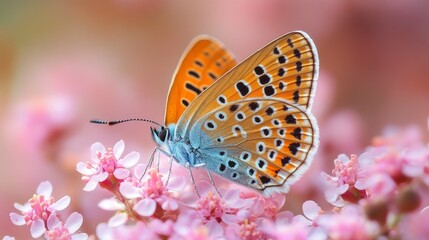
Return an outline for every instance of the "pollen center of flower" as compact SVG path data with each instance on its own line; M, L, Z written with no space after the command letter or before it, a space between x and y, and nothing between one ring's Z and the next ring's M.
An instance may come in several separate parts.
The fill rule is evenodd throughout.
M100 157L100 166L104 172L108 172L110 174L114 172L117 166L117 160L114 155L112 151L108 151L107 153Z
M31 210L22 214L25 214L25 219L27 223L31 223L31 222L39 219L46 220L48 220L47 219L51 213L52 212L48 210L50 206L54 202L54 198L52 197L46 199L44 195L34 195L31 199L27 200L31 207Z

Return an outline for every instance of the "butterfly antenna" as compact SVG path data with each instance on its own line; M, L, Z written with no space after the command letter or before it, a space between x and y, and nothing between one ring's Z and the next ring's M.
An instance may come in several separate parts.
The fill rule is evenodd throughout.
M162 125L152 120L139 118L132 118L130 119L118 120L110 121L95 119L90 120L91 123L100 124L115 125L121 123L133 121L139 121L148 122L159 126L163 126Z

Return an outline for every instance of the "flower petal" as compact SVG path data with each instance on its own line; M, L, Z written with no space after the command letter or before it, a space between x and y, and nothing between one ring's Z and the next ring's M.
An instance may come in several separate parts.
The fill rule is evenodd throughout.
M124 168L119 168L115 169L115 170L113 174L117 179L124 179L128 177L130 175L130 171L128 169Z
M149 198L145 198L137 203L134 207L133 209L140 215L146 217L152 216L154 213L156 209L156 203L153 199Z
M223 214L221 217L222 221L227 224L230 225L230 224L234 224L239 223L237 222L241 219L237 219L239 218L234 214Z
M26 222L24 216L16 214L17 213L10 213L9 215L11 220L14 225L21 226L26 224Z
M178 209L178 205L177 201L171 198L167 198L162 204L162 206L161 206L163 210L169 211L173 211L177 209Z
M54 203L50 206L50 209L55 209L53 210L59 211L63 210L69 206L71 199L69 196L65 196L63 197Z
M102 154L106 153L107 151L105 147L102 143L98 142L97 142L93 144L92 144L90 148L91 152L91 159L96 162L99 162L99 160L97 156L98 152L100 152Z
M140 158L140 154L137 152L134 151L126 155L123 159L119 159L118 162L119 165L120 163L123 167L128 168L132 167L133 166L138 162Z
M44 221L40 219L38 219L34 221L33 222L30 229L31 235L34 238L38 238L43 235L46 230L45 228Z
M309 219L313 220L317 217L318 217L321 211L321 209L315 201L310 200L303 203L303 207L302 207L304 215Z
M186 178L183 176L179 176L177 177L172 177L168 183L167 187L169 188L167 189L174 191L178 191L178 192L183 190L186 186Z
M239 191L235 189L236 190L230 190L226 192L223 198L224 198L225 202L228 206L232 206L239 201L240 201L240 193Z
M14 207L18 210L22 212L27 212L31 210L32 209L29 203L28 202L23 205L18 203L14 203Z
M15 240L15 238L10 236L4 236L2 240Z
M134 174L136 178L141 179L142 179L143 175L145 172L148 166L147 164L137 164L134 169Z
M109 227L117 227L126 223L128 219L128 215L125 213L119 213L115 215L109 219L108 224Z
M71 236L71 239L74 240L84 240L88 239L88 235L85 233L77 233L79 234L75 234Z
M122 154L123 153L125 148L125 144L123 140L118 141L114 146L113 149L114 155L116 159L119 159Z
M80 174L85 175L92 175L96 173L96 169L94 168L89 168L87 163L82 162L78 162L76 165L76 169Z
M129 199L134 199L140 197L141 197L141 195L139 190L140 189L132 185L132 183L126 182L122 182L119 188L120 193L126 198Z
M65 224L64 226L70 231L68 232L72 234L75 232L80 228L83 222L83 218L82 215L76 212L73 212L67 219Z
M224 236L224 232L222 227L221 226L217 221L213 219L206 223L205 226L208 228L209 232L210 239L215 239L220 238Z
M46 197L44 198L49 198L51 196L52 192L52 184L48 181L43 181L45 182L41 182L37 188L36 193L39 195L43 195Z
M83 189L85 191L89 192L95 190L95 189L97 186L99 182L97 181L93 181L95 180L90 179L87 183Z
M102 172L98 174L91 177L92 179L96 181L101 182L107 179L109 175L107 172Z
M61 223L61 222L56 215L57 214L50 214L47 220L47 224L48 230L52 230L59 226Z
M96 234L99 239L106 240L113 240L113 236L111 235L112 233L112 229L108 227L106 223L101 223L97 225L96 230Z
M105 199L101 200L98 204L98 208L99 207L104 210L111 211L124 210L125 208L124 204L123 204L114 198L108 198L110 199Z

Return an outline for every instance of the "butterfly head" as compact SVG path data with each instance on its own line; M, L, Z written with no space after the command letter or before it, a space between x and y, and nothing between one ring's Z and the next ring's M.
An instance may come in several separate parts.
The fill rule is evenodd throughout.
M153 140L159 145L162 145L166 143L166 142L170 137L169 129L163 126L156 128L151 127L151 131Z

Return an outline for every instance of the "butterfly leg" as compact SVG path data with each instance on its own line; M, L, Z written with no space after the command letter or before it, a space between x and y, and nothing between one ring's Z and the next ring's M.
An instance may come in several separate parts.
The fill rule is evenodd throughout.
M206 170L208 174L210 180L212 184L219 196L223 198L222 194L221 194L216 186L215 182L212 176L210 171L206 168Z
M169 161L169 168L167 178L165 185L167 186L168 185L172 170L173 157L170 156Z
M144 177L149 167L150 166L151 166L153 161L155 152L159 149L157 148L155 148L151 154L149 161L146 167L145 168L145 169L141 177L142 178Z
M198 198L202 198L201 197L200 195L197 187L195 181L192 171L192 170L188 163L184 166L187 168L188 168L190 175L192 183L194 187L195 191L197 194Z
M160 170L160 163L161 159L160 161L161 156L161 152L159 150L158 152L157 167L158 173Z
M169 180L171 175L173 159L172 155L168 153L160 148L156 148L157 151L158 149L158 162L157 169L159 172L160 168L160 161L161 153L165 155L165 156L169 158L169 167L166 183L165 181L165 185L168 185Z
M168 157L172 158L172 156L163 150L157 147L158 148L155 148L151 154L149 161L142 175L142 179L144 177L149 167L151 167L153 163L155 157L154 157L156 152L159 151L157 152L165 154ZM159 172L159 168L158 166L158 170Z

